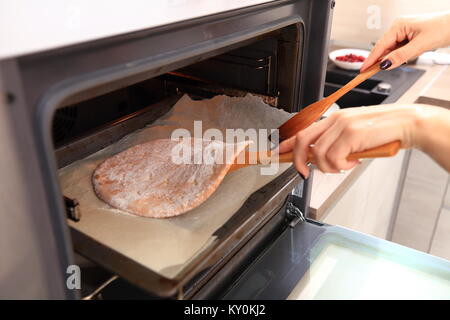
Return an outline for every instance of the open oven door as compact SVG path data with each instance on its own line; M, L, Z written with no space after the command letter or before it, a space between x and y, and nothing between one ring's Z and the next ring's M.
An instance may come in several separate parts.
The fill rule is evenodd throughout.
M222 297L224 299L450 299L450 261L443 259L394 243L337 226L325 225L309 219L303 219L295 225L291 224L247 269Z

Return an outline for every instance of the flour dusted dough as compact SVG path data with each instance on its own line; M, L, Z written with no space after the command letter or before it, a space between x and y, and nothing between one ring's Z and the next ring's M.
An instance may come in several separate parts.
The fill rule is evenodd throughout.
M95 191L99 198L114 207L139 216L158 218L165 218L180 215L201 204L215 191L225 176L232 162L224 163L227 144L222 142L189 138L178 140L160 139L134 146L106 160L98 166L93 175L93 183ZM191 164L176 164L172 159L172 148L180 147L180 143L191 150ZM211 155L216 161L205 162L194 164L195 157L199 153ZM246 148L249 142L241 142L233 146L233 158ZM203 147L201 148L193 148L195 142Z

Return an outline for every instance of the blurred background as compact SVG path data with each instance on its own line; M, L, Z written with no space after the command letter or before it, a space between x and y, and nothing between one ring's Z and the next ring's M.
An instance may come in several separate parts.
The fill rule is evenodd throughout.
M449 1L443 0L430 0L426 1L420 0L362 0L358 1L348 0L336 0L336 5L334 11L331 38L334 44L342 46L366 48L370 48L372 43L376 42L391 25L396 18L403 15L412 15L449 10L450 5Z

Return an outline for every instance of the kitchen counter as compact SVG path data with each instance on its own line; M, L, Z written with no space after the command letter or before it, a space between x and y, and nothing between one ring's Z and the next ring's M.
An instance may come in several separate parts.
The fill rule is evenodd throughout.
M378 166L378 170L385 170L389 165L388 161L394 158L386 158L382 159L366 160L360 165L342 174L325 174L316 169L313 172L312 190L309 216L314 219L331 223L336 221L327 222L330 213L338 201L340 201L350 188L354 187L357 182L368 169L372 167ZM450 90L447 89L450 82L450 68L446 65L410 65L412 67L424 70L425 72L395 103L403 104L410 104L415 102L432 104L446 107L450 107ZM390 233L389 226L393 220L393 217L386 217L380 220L384 225L384 230L380 232L380 227L374 226L373 232L365 230L358 230L388 239ZM398 166L400 167L407 151L400 151L396 157ZM396 188L393 190L387 190L382 186L384 192L398 192L398 183L387 187ZM450 49L442 49L439 51L450 52ZM364 214L362 211L353 214ZM382 194L378 191L377 195ZM382 201L381 197L378 201Z

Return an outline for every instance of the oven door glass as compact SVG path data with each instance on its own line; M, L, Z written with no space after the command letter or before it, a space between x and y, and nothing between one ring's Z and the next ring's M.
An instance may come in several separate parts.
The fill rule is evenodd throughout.
M280 236L242 275L223 296L224 299L450 299L450 262L446 260L387 241L340 227L323 225L308 221L299 224L293 228L286 229Z

